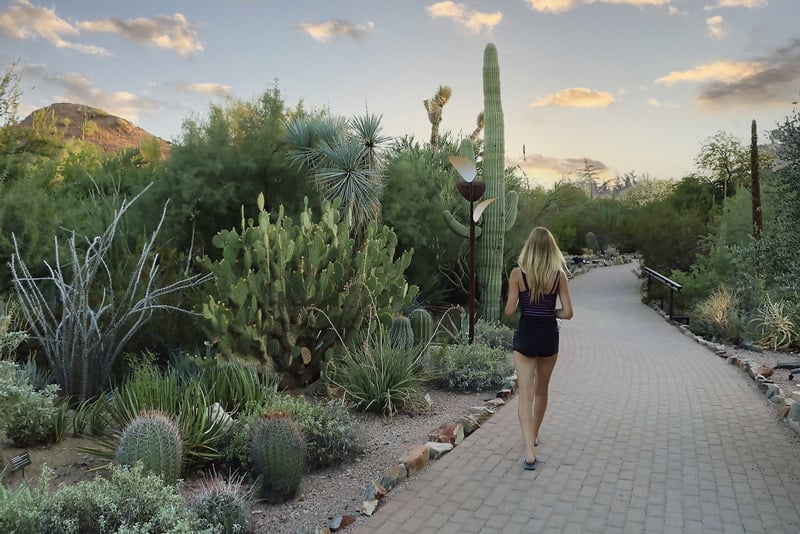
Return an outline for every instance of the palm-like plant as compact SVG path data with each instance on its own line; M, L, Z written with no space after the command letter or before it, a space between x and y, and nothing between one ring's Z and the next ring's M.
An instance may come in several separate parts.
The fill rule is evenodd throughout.
M367 113L348 120L327 115L308 116L302 115L294 117L287 125L287 139L290 146L290 158L298 165L307 168L312 175L323 200L341 199L340 206L351 226L353 236L360 236L370 221L377 219L380 209L380 198L384 177L381 166L384 145L390 139L381 134L381 117Z

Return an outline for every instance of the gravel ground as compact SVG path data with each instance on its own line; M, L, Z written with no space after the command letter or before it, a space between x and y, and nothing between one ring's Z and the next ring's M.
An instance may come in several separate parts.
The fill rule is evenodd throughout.
M358 511L362 501L361 497L367 482L379 477L385 470L397 463L397 459L414 443L425 443L429 432L443 424L454 421L467 412L471 406L482 406L484 400L494 397L494 393L459 394L429 389L428 393L433 401L431 409L425 413L399 415L390 419L368 414L355 414L360 424L360 433L364 439L364 452L355 461L338 467L310 473L304 477L297 497L286 503L275 505L257 502L254 506L254 532L269 532L275 534L294 534L305 528L311 530L327 526L331 519L341 514L350 514L363 520Z

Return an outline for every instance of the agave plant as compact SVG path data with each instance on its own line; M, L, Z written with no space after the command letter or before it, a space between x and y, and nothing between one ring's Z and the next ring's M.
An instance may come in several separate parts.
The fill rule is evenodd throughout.
M760 335L759 344L766 346L773 350L787 346L797 338L797 334L793 322L785 309L785 303L783 300L773 301L767 293L765 299L756 312L756 317L750 322L755 323Z

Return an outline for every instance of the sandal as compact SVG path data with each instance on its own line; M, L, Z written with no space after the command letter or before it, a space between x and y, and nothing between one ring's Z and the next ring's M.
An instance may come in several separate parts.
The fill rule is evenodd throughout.
M528 459L526 457L523 461L523 465L525 470L535 470L538 460L537 458L534 458L534 461L530 463L526 460Z

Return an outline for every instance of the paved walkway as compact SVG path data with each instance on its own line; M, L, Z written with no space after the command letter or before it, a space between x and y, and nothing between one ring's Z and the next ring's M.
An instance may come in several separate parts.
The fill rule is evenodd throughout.
M571 281L575 318L562 324L561 352L551 384L550 404L540 435L538 471L522 471L523 447L517 417L517 396L447 456L432 463L424 473L391 492L376 513L353 532L423 533L655 532L752 533L800 532L800 448L794 434L775 418L774 410L740 371L684 335L640 302L639 283L630 264L593 270Z

